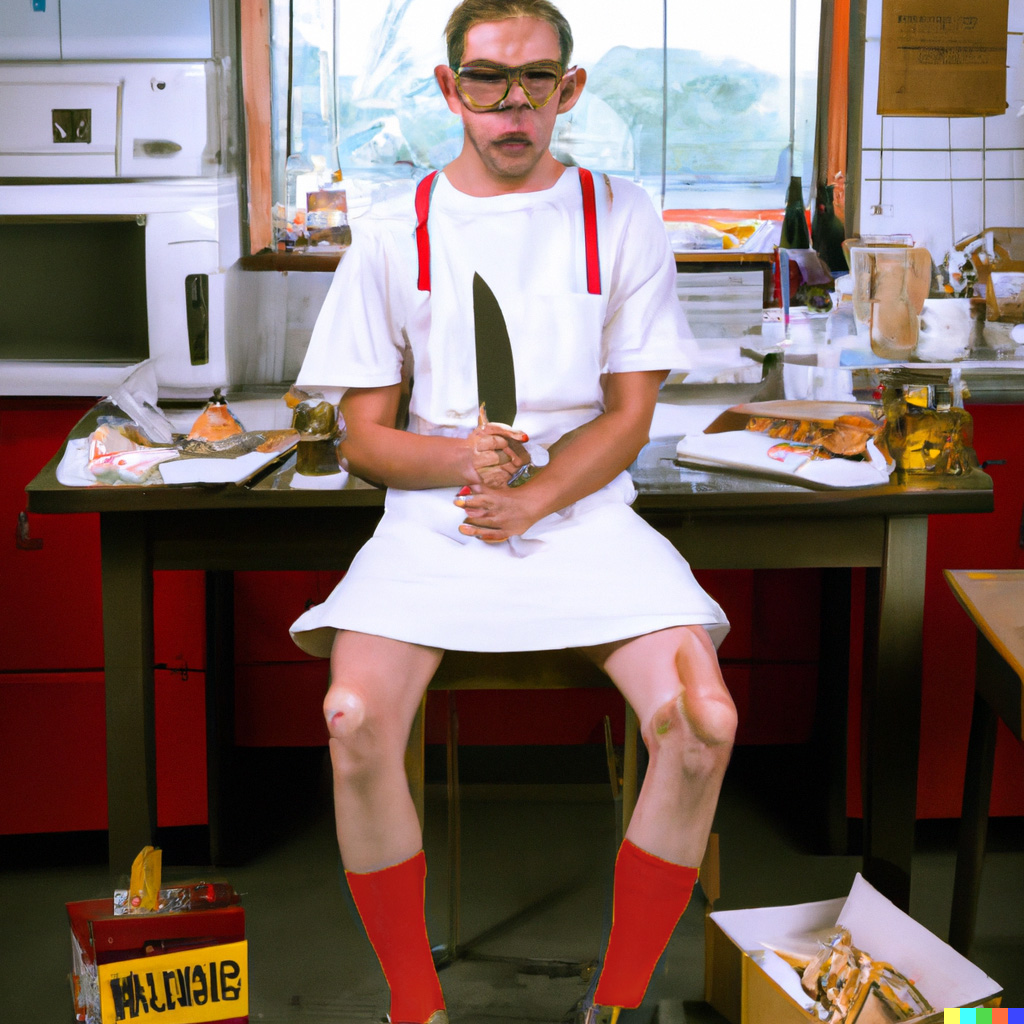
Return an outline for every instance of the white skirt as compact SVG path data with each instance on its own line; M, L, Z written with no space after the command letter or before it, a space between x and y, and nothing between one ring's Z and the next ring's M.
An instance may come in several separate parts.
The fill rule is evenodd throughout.
M326 601L307 610L290 628L295 644L311 655L328 658L337 629L353 630L446 650L493 652L577 648L634 637L677 625L704 625L717 648L730 628L721 607L701 589L685 560L670 543L629 508L636 494L627 472L606 486L562 511L542 519L521 536L499 544L489 544L457 532L465 514L454 504L457 488L412 491L388 490L383 519Z

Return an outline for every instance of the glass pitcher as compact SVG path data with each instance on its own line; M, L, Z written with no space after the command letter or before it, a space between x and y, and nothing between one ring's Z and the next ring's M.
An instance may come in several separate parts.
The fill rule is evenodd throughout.
M879 357L892 360L909 359L918 343L920 316L931 286L931 258L927 248L874 247L850 248L852 263L854 313L858 322L864 325L869 336L872 351Z

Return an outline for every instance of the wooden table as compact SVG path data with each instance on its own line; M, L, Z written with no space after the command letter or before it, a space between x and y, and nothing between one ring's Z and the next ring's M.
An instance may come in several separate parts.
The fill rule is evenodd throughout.
M915 818L920 716L923 600L928 515L992 510L992 480L978 469L960 478L922 479L851 491L822 491L760 478L676 466L673 440L648 444L632 470L640 494L635 507L699 569L821 567L836 575L826 588L836 644L825 651L822 668L823 706L834 710L833 724L841 739L828 745L833 761L820 772L831 785L832 828L845 827L845 691L846 663L843 635L849 628L849 569L863 566L868 574L862 720L864 837L863 874L904 910L908 907ZM207 675L209 808L212 849L218 851L220 817L230 794L220 770L231 690L230 573L236 570L344 569L372 531L382 511L383 492L354 479L338 491L292 489L290 463L247 486L63 487L55 478L59 451L27 488L32 513L97 512L100 517L107 723L110 870L124 870L142 846L152 842L156 824L152 580L153 569L203 569L208 574L209 614ZM70 436L86 436L95 421L86 416Z
M945 570L944 574L950 588L976 628L977 639L974 701L966 766L948 943L967 957L973 940L988 820L998 721L1002 719L1019 742L1024 738L1024 570Z

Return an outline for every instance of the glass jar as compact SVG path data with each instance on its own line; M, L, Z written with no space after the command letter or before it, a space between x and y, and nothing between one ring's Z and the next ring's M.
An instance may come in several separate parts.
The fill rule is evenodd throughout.
M882 398L885 421L881 441L892 457L898 470L908 474L961 475L970 470L973 458L973 424L970 415L963 406L963 391L958 374L953 373L949 382L930 384L907 382L885 384Z

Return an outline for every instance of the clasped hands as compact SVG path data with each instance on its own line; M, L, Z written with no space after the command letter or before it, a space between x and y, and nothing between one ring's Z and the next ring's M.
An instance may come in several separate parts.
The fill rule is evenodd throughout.
M454 503L466 513L466 521L458 527L461 533L492 543L498 543L523 532L536 521L527 510L523 492L509 486L510 481L522 468L531 464L531 457L524 444L528 439L526 434L507 425L489 421L482 403L477 426L469 436L472 472L479 481L462 488Z

